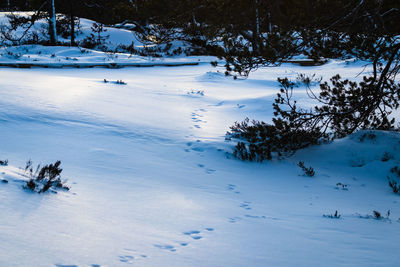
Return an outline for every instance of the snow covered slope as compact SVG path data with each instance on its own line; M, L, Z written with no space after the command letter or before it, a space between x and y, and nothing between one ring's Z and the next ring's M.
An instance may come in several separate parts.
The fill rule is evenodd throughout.
M297 73L317 73L327 79L338 72L353 79L363 68L361 63L332 62L324 66L307 68L290 65L259 70L246 80L233 80L207 64L174 68L76 69L0 69L0 160L9 159L9 166L0 167L0 177L9 181L0 185L0 266L398 266L398 239L400 232L400 196L392 193L387 181L391 168L399 164L400 137L398 133L380 132L361 132L330 144L305 149L287 160L256 163L241 162L230 155L233 144L224 140L224 135L234 121L248 117L261 120L271 120L271 105L278 89L276 77L296 77ZM38 194L29 193L21 188L25 179L22 169L28 159L44 164L62 160L63 175L71 187L69 192ZM306 177L296 165L300 161L315 169L316 177ZM298 88L295 95L303 105L308 105L304 88ZM375 209L384 215L390 210L390 218L376 219L372 216ZM342 216L338 219L328 218L337 211ZM125 81L126 85L116 84L117 79Z
M109 49L115 49L119 45L123 45L128 46L133 43L136 48L143 47L144 45L137 36L128 30L111 27L104 26L104 30L101 34L101 36L106 37L106 44ZM27 28L25 27L19 27L14 31L12 32L12 36L16 39L23 37L22 42L28 40L33 37L31 35L36 35L39 41L48 40L48 23L45 19L41 19L36 21L32 27L28 29L27 33L23 35ZM87 19L79 18L79 23L77 23L76 35L76 41L78 42L83 40L89 36L92 32L92 28L94 21ZM31 12L0 12L0 27L4 27L9 25L9 19L7 16L11 15L22 16L28 16L34 14ZM70 40L59 35L57 40L60 42L68 43ZM58 14L59 17L62 14Z

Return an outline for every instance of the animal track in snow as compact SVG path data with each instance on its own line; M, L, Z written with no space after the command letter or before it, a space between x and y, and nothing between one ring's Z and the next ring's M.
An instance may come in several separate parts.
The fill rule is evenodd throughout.
M167 245L155 244L153 246L160 249L165 250L172 251L170 252L175 252L176 250L176 248L174 246L166 244Z
M192 119L196 119L204 117L204 115L201 115L195 112L192 112L191 115L192 115Z
M120 262L127 263L133 263L134 258L135 257L130 255L126 255L124 256L119 256L119 258Z
M241 194L239 193L241 192L236 189L236 185L232 184L228 184L228 190L231 191L232 191L237 194Z
M200 230L193 230L189 231L183 232L183 234L190 237L195 240L199 240L203 238L203 237L201 234L200 236L201 232ZM214 230L214 228L208 227L204 229L208 232L213 232ZM190 243L181 243L182 246L186 246Z
M242 218L235 216L237 217L232 217L228 218L228 221L231 223L235 223L243 219L240 219Z
M337 182L335 189L339 190L348 191L349 184L348 186L348 184L344 184L340 182L338 184Z
M256 215L246 214L242 217L238 216L236 216L228 218L228 222L233 223L235 223L243 219L243 217L245 218L256 219L266 219L267 217L263 215ZM241 208L247 211L249 211L253 209L251 206L252 202L248 201L244 201L238 206ZM240 193L237 189L236 185L232 184L228 184L228 190L234 192L238 194Z
M200 140L195 141L197 142L187 142L186 144L187 148L183 150L187 151L185 152L190 152L191 150L193 151L200 152L204 152L205 150L205 148L201 147L202 145Z
M185 232L182 234L187 235L196 240L198 240L202 238L203 238L200 234L201 232L197 230L193 230L191 231Z
M195 97L204 96L204 91L200 90L192 90L189 92L187 92L187 95L190 96Z
M147 255L138 253L134 253L137 251L135 250L126 248L126 249L123 250L127 253L124 255L119 256L119 261L123 263L125 263L132 264L134 260L144 259L147 258Z
M203 123L207 123L207 121L206 121L200 118L202 118L205 116L198 113L202 112L206 112L206 110L204 109L198 109L191 113L191 118L194 123L197 123L193 126L196 128L200 129L202 127L198 124Z
M215 172L216 170L208 168L206 168L205 171L207 174L211 174ZM205 165L203 164L198 164L198 167L203 168L205 168Z
M251 202L245 201L244 202L238 206L246 210L251 210L252 208L250 206Z
M200 235L201 231L197 230L193 230L189 231L183 232L184 235L189 237L195 240L199 240L203 238L204 237ZM183 241L176 241L180 246L185 247L189 245L190 243L191 242ZM210 232L215 230L212 228L206 228L206 230Z

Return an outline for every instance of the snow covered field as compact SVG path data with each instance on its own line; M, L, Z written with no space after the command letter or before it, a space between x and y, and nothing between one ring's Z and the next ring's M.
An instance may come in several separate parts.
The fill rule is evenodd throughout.
M301 266L398 266L400 227L400 197L392 192L387 183L390 168L400 164L400 135L393 133L359 133L333 143L303 150L287 160L258 163L241 162L230 155L234 144L223 139L230 125L247 117L267 121L271 119L273 101L278 90L277 77L296 77L297 73L315 73L327 79L337 73L353 79L363 68L363 63L332 62L320 67L303 67L287 64L280 67L260 69L248 79L235 81L204 62L197 66L111 69L96 68L92 69L0 69L0 160L9 159L9 166L0 167L1 177L10 183L0 183L0 266ZM34 194L21 189L24 179L22 169L28 159L44 164L62 160L63 176L71 187L69 192ZM304 177L297 164L301 160L316 170L315 177ZM298 88L295 95L307 105L304 88ZM374 209L385 216L390 209L390 217L377 220L372 216ZM322 216L334 214L337 209L340 215L339 220ZM112 83L122 79L127 85Z

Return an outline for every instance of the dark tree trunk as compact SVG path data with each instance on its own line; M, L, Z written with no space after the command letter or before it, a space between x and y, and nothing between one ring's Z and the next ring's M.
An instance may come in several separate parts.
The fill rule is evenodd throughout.
M75 23L74 8L73 1L71 1L70 4L70 34L70 38L71 46L74 46L75 44Z
M259 0L254 0L254 27L252 39L253 45L253 49L257 54L259 51L260 31L259 4Z
M55 5L54 0L48 0L49 8L49 26L50 44L52 45L56 45L57 41L56 21Z

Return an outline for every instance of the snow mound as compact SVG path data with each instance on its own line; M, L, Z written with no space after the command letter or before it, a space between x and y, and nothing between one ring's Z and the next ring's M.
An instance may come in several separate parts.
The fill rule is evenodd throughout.
M294 158L296 160L302 160L306 158L309 161L321 165L325 168L339 169L345 170L344 166L357 169L371 177L381 180L385 180L390 174L390 170L396 166L400 166L400 133L395 131L386 131L362 130L342 139L336 140L330 144L311 147L297 152Z
M374 161L383 161L383 162L391 160L396 161L400 161L400 134L399 132L364 130L366 131L360 131L352 135L348 138L350 144L348 144L352 149L355 154L359 157L363 158L366 163Z

